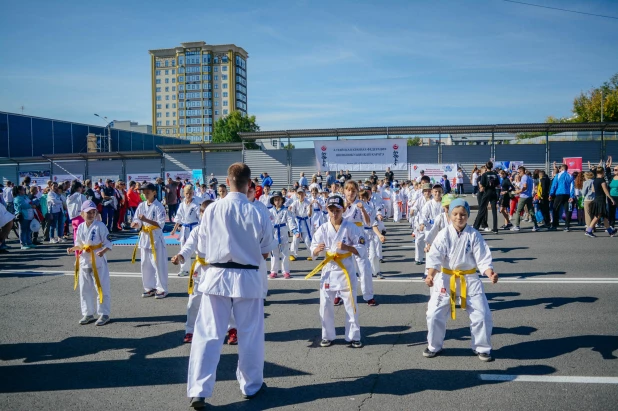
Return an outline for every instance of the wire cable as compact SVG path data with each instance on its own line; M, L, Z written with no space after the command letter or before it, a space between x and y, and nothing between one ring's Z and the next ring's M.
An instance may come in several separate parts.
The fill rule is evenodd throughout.
M573 13L592 16L605 18L614 19L618 20L618 17L614 16L603 15L584 12L553 7L523 2L511 0L504 0L502 1L513 3L530 6L548 9L560 11Z

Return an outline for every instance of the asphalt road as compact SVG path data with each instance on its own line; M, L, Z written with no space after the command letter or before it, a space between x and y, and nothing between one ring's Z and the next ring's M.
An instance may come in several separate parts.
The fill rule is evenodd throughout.
M456 321L449 321L444 354L431 360L421 357L426 344L425 312L429 289L420 281L422 267L412 264L414 252L406 223L389 224L383 269L386 279L373 282L379 307L368 307L359 299L361 331L365 345L362 349L351 349L342 343L344 313L342 307L335 308L340 342L329 348L319 348L320 337L318 281L301 279L316 264L302 260L292 263L293 280L271 280L266 316L266 393L253 400L242 400L235 377L237 347L223 346L214 396L210 401L214 408L237 410L284 409L396 410L541 409L614 410L618 401L618 298L618 240L601 233L595 240L584 237L581 227L570 233L531 232L525 222L521 233L486 234L501 282L485 285L494 321L493 342L495 362L483 363L470 352L467 314L459 310ZM108 256L112 278L112 321L104 327L79 326L79 298L71 275L74 259L64 254L60 245L45 245L31 251L13 251L0 259L0 410L43 409L66 410L152 409L187 410L186 381L189 347L183 344L187 279L176 277L177 268L170 264L170 296L165 300L140 299L139 265L130 265L131 247L115 247ZM178 247L168 247L168 255L173 255Z

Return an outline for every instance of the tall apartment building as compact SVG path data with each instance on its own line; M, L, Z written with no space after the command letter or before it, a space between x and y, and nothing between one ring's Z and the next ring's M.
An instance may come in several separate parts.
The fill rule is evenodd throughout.
M153 133L186 139L195 142L210 142L214 122L235 110L247 115L247 82L246 65L248 54L244 49L235 45L211 45L201 42L182 43L178 48L151 50L152 97Z

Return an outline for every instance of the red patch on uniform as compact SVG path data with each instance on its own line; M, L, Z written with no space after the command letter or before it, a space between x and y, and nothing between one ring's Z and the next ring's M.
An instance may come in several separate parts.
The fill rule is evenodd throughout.
M330 287L329 283L325 283L324 285L324 289L328 290Z
M446 294L446 289L445 288L441 288L441 294Z

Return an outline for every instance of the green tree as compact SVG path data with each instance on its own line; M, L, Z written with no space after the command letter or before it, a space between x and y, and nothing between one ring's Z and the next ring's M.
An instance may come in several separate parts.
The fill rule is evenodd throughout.
M239 135L240 132L255 132L260 130L259 124L257 125L255 116L247 116L238 111L233 111L227 116L219 118L214 125L212 140L213 143L233 143L242 142L242 141ZM252 143L245 143L245 148L250 149L259 149L259 145Z
M407 141L407 146L422 146L422 139L418 136L413 137L415 138L408 138Z
M283 149L289 149L287 150L295 149L295 148L294 144L290 143L283 146Z

